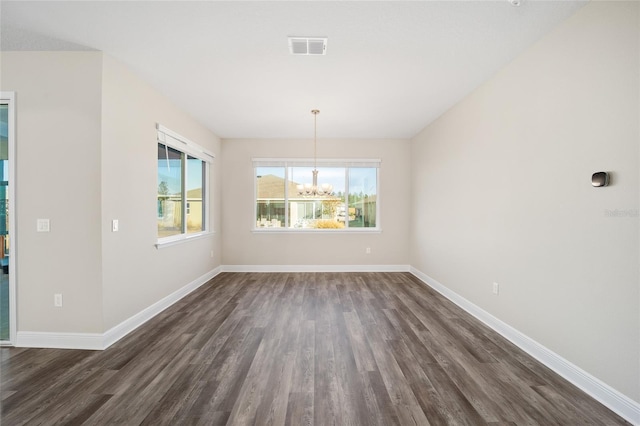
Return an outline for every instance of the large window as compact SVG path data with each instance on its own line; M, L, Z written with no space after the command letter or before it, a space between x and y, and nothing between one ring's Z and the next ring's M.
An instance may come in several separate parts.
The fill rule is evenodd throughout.
M318 161L317 168L307 160L290 160L254 159L255 183L255 230L266 230L290 229L295 230L346 230L379 229L378 174L380 160ZM317 179L316 186L323 194L313 195L313 170L317 170Z
M208 228L207 216L209 199L208 190L209 162L213 159L213 155L207 152L194 143L159 125L158 126L158 158L157 203L157 230L159 243L175 241L207 232Z

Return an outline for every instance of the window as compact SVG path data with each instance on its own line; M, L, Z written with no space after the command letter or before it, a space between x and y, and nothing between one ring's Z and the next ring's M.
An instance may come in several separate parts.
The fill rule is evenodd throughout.
M208 185L209 165L214 156L194 143L163 127L158 124L158 153L157 208L157 227L158 243L171 242L206 233L208 229L207 213L209 209Z
M318 160L317 173L317 187L326 190L331 188L329 195L317 196L308 195L312 187L314 165L312 161L301 160L254 159L255 185L255 230L276 230L280 229L297 230L379 230L378 175L380 160Z

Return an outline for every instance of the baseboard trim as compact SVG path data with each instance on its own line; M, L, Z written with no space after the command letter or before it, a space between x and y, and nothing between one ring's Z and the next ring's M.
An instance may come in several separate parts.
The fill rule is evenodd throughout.
M222 267L220 266L193 280L188 284L141 311L104 333L72 333L40 332L18 331L15 347L68 349L104 350L163 311L222 272Z
M410 272L410 265L223 265L223 272Z
M136 314L104 333L104 350L163 311L222 272L222 267L220 266L197 278L185 286L167 296Z
M608 385L519 331L490 314L429 276L411 266L410 272L420 280L473 316L561 376L634 425L640 425L640 404L619 392Z
M98 333L68 333L46 332L40 332L18 331L16 335L16 347L37 348L72 349L95 350L103 350L103 335Z

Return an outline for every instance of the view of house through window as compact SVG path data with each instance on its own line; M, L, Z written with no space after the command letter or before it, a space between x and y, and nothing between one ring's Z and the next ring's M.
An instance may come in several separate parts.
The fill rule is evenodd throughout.
M206 179L206 163L199 159L191 156L187 156L186 203L186 225L187 233L197 233L205 230L204 223L204 216L203 191L205 187Z
M9 131L9 127L14 124L10 121L9 108L9 101L2 99L0 105L0 266L0 342L8 342L11 338L10 334L11 320L10 311L14 309L10 302L10 292L15 291L10 286L10 274L14 273L9 269L9 256L13 256L11 248L9 230L9 203L13 201L9 199Z
M207 206L206 187L208 163L202 159L164 143L158 142L158 176L157 199L157 218L158 240L198 233L206 232L206 216ZM165 134L159 131L159 141L161 136Z
M306 229L377 228L378 162L353 162L343 165L334 162L329 166L318 166L318 186L325 184L333 186L330 195L316 196L301 194L299 189L312 182L314 168L301 161L299 166L295 161L288 160L280 165L270 165L275 162L266 160L254 162L256 187L256 229L281 228Z
M182 159L183 153L177 150L158 143L158 238L166 237L182 233L182 205L183 201L182 190Z

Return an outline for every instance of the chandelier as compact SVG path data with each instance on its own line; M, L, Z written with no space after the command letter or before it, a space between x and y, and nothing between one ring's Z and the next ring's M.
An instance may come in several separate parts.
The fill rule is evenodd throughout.
M320 112L319 110L315 109L310 112L314 115L314 169L312 172L313 176L312 179L312 183L298 184L297 187L298 195L303 196L331 196L333 191L333 185L326 183L318 185L317 180L318 173L317 166L317 116Z

